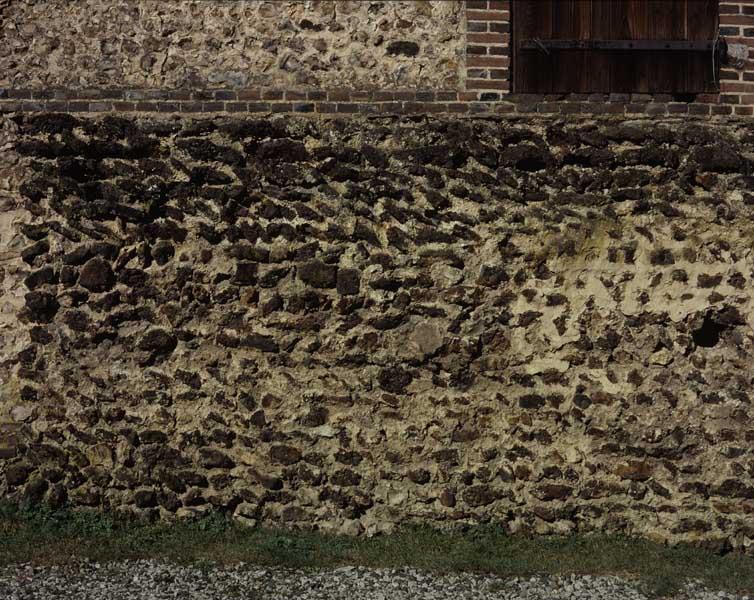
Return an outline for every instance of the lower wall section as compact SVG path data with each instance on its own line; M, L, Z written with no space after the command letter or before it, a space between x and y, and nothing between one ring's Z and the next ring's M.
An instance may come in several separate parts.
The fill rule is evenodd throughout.
M751 123L534 119L520 120L429 118L276 119L91 117L43 113L10 117L4 129L16 135L14 173L22 178L2 250L4 294L22 299L13 340L0 350L0 495L15 501L99 507L148 516L188 516L216 507L245 520L320 527L349 533L385 531L401 522L502 522L513 532L616 531L660 539L745 548L754 538L754 428L751 424L754 179L751 174L754 133Z

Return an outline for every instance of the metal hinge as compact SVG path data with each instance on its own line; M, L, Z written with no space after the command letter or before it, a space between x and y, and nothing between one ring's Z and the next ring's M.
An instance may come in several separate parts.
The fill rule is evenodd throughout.
M676 40L590 40L568 39L522 39L518 45L520 49L529 50L540 50L546 52L553 50L600 50L657 51L690 51L709 52L714 51L723 57L725 53L725 43L723 39L713 40L682 41Z

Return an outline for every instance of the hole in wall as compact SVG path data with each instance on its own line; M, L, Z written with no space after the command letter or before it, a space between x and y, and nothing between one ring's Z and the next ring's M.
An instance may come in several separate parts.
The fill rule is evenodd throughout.
M707 314L704 318L702 324L692 332L693 341L698 346L708 348L714 347L719 343L722 333L726 330L726 326L720 324L714 321L711 315Z
M692 330L692 339L697 347L711 348L717 346L724 336L726 332L734 330L736 326L745 325L745 320L738 310L732 307L727 307L717 310L712 310L705 313L701 323L698 323Z

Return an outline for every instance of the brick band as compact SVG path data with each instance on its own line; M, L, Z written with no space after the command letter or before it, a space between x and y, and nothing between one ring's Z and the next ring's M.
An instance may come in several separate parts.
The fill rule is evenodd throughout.
M754 107L728 102L726 97L715 94L683 95L657 94L574 94L554 95L457 92L453 90L311 90L307 91L269 90L128 90L122 89L58 90L0 90L0 112L78 112L243 113L396 114L415 113L483 113L504 114L531 113L657 115L689 114L694 115L752 115Z

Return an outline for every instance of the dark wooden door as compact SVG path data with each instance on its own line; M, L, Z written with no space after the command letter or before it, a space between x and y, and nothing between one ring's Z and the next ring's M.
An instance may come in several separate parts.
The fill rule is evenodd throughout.
M595 49L588 43L581 44L582 49L548 48L546 41L551 40L570 41L709 41L714 39L718 28L718 0L514 0L512 8L514 91L532 93L590 93L594 92L691 93L712 91L716 89L717 68L712 51L648 49ZM541 43L541 47L521 48L521 41Z

